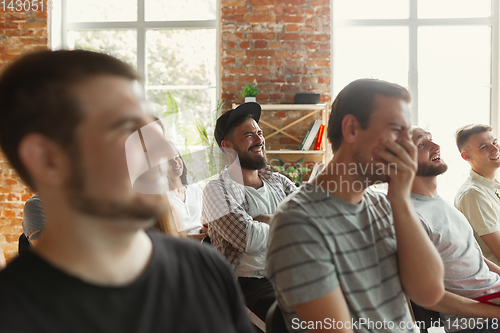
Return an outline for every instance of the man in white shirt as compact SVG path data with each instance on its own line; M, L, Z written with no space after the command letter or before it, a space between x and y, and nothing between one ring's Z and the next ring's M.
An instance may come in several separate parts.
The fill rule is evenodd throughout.
M431 134L420 127L413 128L412 138L418 152L418 168L411 190L411 197L417 213L424 227L439 253L443 261L445 273L444 278L444 283L446 291L442 300L430 309L440 312L447 332L467 332L472 329L476 332L496 332L498 328L498 320L500 316L500 308L496 306L480 303L472 299L489 294L500 291L500 267L483 257L481 250L474 238L472 229L464 216L456 209L438 195L437 184L437 176L446 172L448 165L441 159L440 146L432 140ZM492 319L486 322L484 318Z
M457 130L456 137L457 146L463 159L471 165L470 176L460 188L456 195L454 205L459 210L465 215L474 230L475 236L482 250L485 257L498 265L500 256L500 185L494 176L500 165L500 148L496 139L491 132L492 128L486 125L468 125Z
M245 298L248 308L263 320L275 299L273 286L265 276L265 259L269 230L269 223L279 203L289 194L295 190L295 185L288 178L271 170L267 164L264 135L258 124L262 110L258 103L250 102L228 111L218 118L214 134L219 147L224 150L229 162L218 178L212 181L204 188L202 217L209 223L209 234L213 246L224 255L234 269Z

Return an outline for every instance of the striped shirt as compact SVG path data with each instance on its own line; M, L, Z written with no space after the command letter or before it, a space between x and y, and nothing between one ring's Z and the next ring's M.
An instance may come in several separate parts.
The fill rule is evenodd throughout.
M383 194L366 190L361 204L351 204L312 184L306 184L280 204L271 223L266 268L268 277L274 285L278 301L283 312L290 332L308 332L298 326L298 318L292 307L327 295L340 286L347 303L353 323L370 320L373 324L354 327L354 332L407 332L412 331L405 326L411 324L411 318L402 288L398 272L396 240L390 204ZM374 327L385 320L388 324L384 328Z
M247 197L243 185L238 183L231 179L227 165L218 178L209 182L204 189L203 194L203 203L202 216L205 221L209 223L209 234L212 246L225 256L234 270L243 252L245 252L247 245L247 225L253 222L253 218L248 214L249 206ZM259 170L259 177L268 184L271 190L274 191L279 202L296 189L295 185L287 178L279 173L273 172L268 165L266 168Z

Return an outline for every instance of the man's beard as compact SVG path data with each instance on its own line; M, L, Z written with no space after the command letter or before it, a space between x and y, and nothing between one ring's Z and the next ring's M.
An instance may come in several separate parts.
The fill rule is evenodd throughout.
M68 202L73 208L82 213L88 215L103 218L111 218L138 219L143 220L156 218L163 214L169 202L165 199L165 203L162 205L157 204L155 205L144 202L141 197L149 194L141 194L137 193L131 201L123 202L113 199L105 199L92 197L85 193L85 172L78 156L73 156L72 160L71 173L70 177L65 185ZM160 195L158 194L150 194L153 195Z
M438 166L434 166L430 163L426 162L427 163L419 162L418 165L418 169L416 173L416 176L421 177L434 177L442 174L447 171L448 167L444 162Z
M249 152L252 148L259 147L259 145L255 145L250 147L247 151L240 150L239 147L235 146L235 151L237 152L240 166L242 169L253 170L259 170L263 168L267 165L267 161L265 148L266 147L262 146L262 155L258 155L252 156L253 154Z

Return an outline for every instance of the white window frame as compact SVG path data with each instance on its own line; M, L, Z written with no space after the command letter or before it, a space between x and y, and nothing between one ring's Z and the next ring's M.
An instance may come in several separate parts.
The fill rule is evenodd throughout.
M58 49L68 49L67 36L67 32L71 30L136 30L137 36L137 71L144 79L145 90L176 90L199 89L216 89L216 99L220 99L220 14L220 1L216 1L217 5L216 10L216 19L208 20L174 21L145 21L145 0L137 0L137 21L111 22L66 22L66 12L67 0L54 0L54 9L50 16L49 32L51 37L51 41L50 45L53 50ZM177 85L153 86L148 84L146 57L146 31L149 29L204 29L202 28L216 29L216 78L215 85Z
M361 19L335 20L333 14L335 10L333 0L331 3L332 12L331 19L334 24L333 29L336 27L357 26L392 27L409 27L409 71L408 88L412 96L411 111L411 120L413 124L418 124L418 58L418 28L424 26L455 26L459 25L482 26L492 26L491 43L491 76L490 89L491 93L490 120L495 135L498 136L500 131L500 88L499 83L500 71L499 58L500 38L499 18L500 14L500 5L498 0L492 0L492 10L491 17L485 18L454 18L432 19L417 18L418 6L418 0L409 0L409 17L405 19ZM332 50L331 73L335 76L333 56L334 58L335 42L332 32ZM334 81L332 76L332 95L334 91Z

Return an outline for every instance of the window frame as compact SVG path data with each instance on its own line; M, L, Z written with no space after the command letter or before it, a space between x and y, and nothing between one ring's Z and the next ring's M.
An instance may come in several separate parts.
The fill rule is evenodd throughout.
M215 98L220 100L220 57L220 1L216 1L216 18L211 20L169 21L145 21L145 0L137 0L137 21L107 22L66 22L66 14L67 0L54 0L54 11L50 13L49 21L50 45L51 49L68 49L67 36L67 32L71 30L136 30L137 36L137 71L140 76L144 78L144 88L146 92L150 90L160 90L211 89L215 88L216 94ZM164 30L171 29L215 29L216 31L216 79L213 85L167 85L161 86L153 85L149 85L147 74L146 43L146 31L153 29L160 29ZM210 108L215 109L216 100Z
M465 25L474 26L491 26L492 31L491 36L491 61L490 100L490 124L493 128L494 133L497 137L500 132L500 88L499 84L500 70L499 58L500 38L499 18L500 14L500 5L498 1L492 0L492 11L490 17L476 18L418 18L418 0L409 0L409 14L408 18L402 19L353 19L335 20L334 16L335 6L334 0L332 0L331 5L332 37L331 48L332 59L331 63L332 83L332 97L335 90L333 75L335 75L334 62L333 60L335 47L334 30L337 27L370 26L377 27L407 27L409 31L409 70L408 89L412 95L411 112L411 120L413 124L418 124L418 104L419 100L418 81L418 28L425 26L461 26Z

